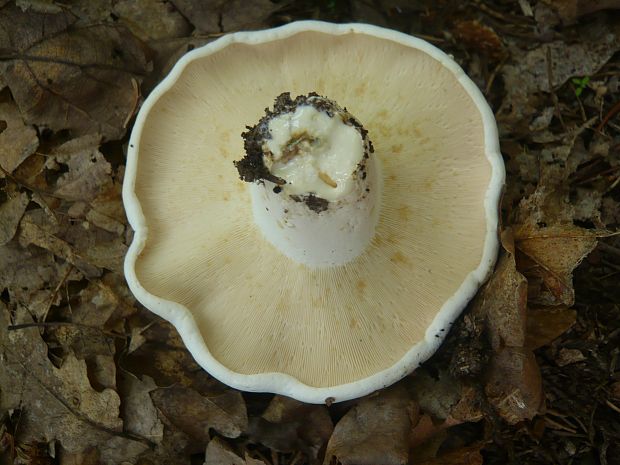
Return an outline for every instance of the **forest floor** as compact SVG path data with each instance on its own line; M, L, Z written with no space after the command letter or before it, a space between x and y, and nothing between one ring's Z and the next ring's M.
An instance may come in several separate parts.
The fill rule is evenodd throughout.
M480 464L620 465L620 235L620 69L620 1L541 0L312 0L300 1L240 0L203 2L196 0L0 0L0 463L31 464L207 464L298 465L306 463L467 465ZM502 249L495 273L464 312L437 353L410 376L390 388L358 400L327 405L308 405L279 396L239 392L220 384L196 365L173 327L138 304L124 282L122 261L132 236L122 206L121 191L128 137L142 101L181 55L228 32L281 25L299 19L366 22L399 30L427 40L454 57L485 95L496 115L508 177L502 204Z

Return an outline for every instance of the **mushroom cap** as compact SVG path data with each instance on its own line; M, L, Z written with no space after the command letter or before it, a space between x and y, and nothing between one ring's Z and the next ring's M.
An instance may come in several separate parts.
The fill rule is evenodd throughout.
M312 403L359 397L401 379L431 355L442 342L450 326L490 273L497 255L498 203L505 177L494 116L480 91L449 56L424 41L395 31L367 25L304 21L269 30L231 34L185 55L145 101L131 135L123 193L128 219L135 232L124 266L129 287L141 303L176 326L188 349L203 368L225 383L242 390L274 392ZM277 95L288 90L294 96L317 91L347 108L367 128L382 170L383 188L377 231L366 251L343 266L313 269L290 260L265 240L254 223L248 184L239 180L233 161L243 156L242 131L256 122Z

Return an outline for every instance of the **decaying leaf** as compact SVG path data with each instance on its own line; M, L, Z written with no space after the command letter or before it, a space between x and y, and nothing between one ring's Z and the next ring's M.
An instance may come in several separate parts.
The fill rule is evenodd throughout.
M485 389L488 398L503 419L510 424L514 424L525 419L531 419L538 413L543 401L542 388L542 382L539 368L533 353L528 349L513 347L505 347L492 356L489 374Z
M455 23L454 32L456 38L469 48L476 50L488 56L493 60L500 60L506 53L500 38L492 28L475 20L460 20Z
M564 305L571 306L574 302L574 290L572 284L572 270L593 250L597 243L596 233L570 224L546 226L527 224L515 228L515 240L519 249L525 256L520 261L519 267L528 278L530 302L545 305Z
M506 251L500 257L494 273L474 301L472 312L481 314L485 317L492 349L496 351L505 346L522 347L525 340L526 310L527 300L527 280L517 271L514 256Z
M251 418L248 427L248 434L253 441L260 443L276 451L285 452L302 451L310 460L315 461L322 456L328 441L333 431L334 427L326 407L321 405L306 404L287 397L277 395L272 400L262 416Z
M481 442L478 442L466 447L460 448L440 455L434 458L420 462L416 462L416 464L423 465L483 465L483 458L481 454L481 448L485 445Z
M415 413L415 405L402 385L397 385L373 396L363 399L338 422L328 444L324 464L338 463L345 465L362 465L367 464L402 465L408 463L409 449L409 436L413 423L412 419Z
M167 3L160 0L121 0L114 3L113 12L119 17L121 22L127 26L136 36L145 41L181 37L188 36L191 29L188 23L182 15Z
M44 248L75 266L87 276L101 276L101 269L106 269L122 273L122 261L127 249L123 239L106 231L91 226L87 223L73 223L63 216L60 223L55 218L51 218L42 210L27 211L22 219L20 226L19 242L23 247L32 244Z
M193 0L173 0L172 2L176 7L199 31L208 33L231 32L244 29L253 29L265 26L264 22L277 7L274 3L268 0L211 0L207 1Z
M423 368L416 369L409 379L407 387L410 392L412 397L424 413L431 414L435 419L444 420L449 417L454 406L458 403L461 396L461 384L445 370L440 371L433 376Z
M526 339L526 347L534 350L550 343L573 326L576 320L576 310L565 307L552 307L550 308L544 307L542 308L531 308L528 312Z
M215 436L209 443L206 449L205 460L204 465L267 465L261 460L250 457L246 451L245 458L242 458L233 451L232 448L221 439Z
M122 375L120 387L120 391L122 398L121 413L124 420L125 429L139 436L147 438L157 444L162 442L164 429L163 423L159 420L157 411L150 396L151 392L158 388L152 378L145 376L140 379L128 373Z
M606 9L620 9L620 1L616 0L542 0L551 6L559 16L563 23L568 25L576 22L582 16Z
M13 102L0 103L0 166L10 174L29 156L37 149L39 142L36 131L33 127L25 124L17 107ZM0 179L6 175L0 169Z
M56 130L69 129L74 135L100 133L106 139L118 139L125 133L127 121L136 109L139 97L138 82L149 67L143 46L127 29L111 24L102 23L83 27L70 28L77 18L64 9L57 13L27 13L16 7L6 6L0 12L0 42L4 59L0 65L0 70L27 123Z
M568 44L563 41L557 41L542 45L530 51L513 54L514 63L506 65L503 70L503 74L506 81L507 90L512 93L528 94L534 92L549 92L565 83L571 76L588 76L594 74L607 62L620 46L619 39L612 34L600 40L575 44ZM547 66L551 66L550 74Z
M0 205L0 246L4 245L12 239L16 232L20 220L26 209L30 199L26 193L21 193L19 194L15 194Z
M203 449L209 440L209 429L212 428L224 436L233 438L237 437L247 429L248 422L245 404L241 395L238 391L227 389L207 395L202 395L193 389L180 386L172 386L172 387L153 390L150 394L155 405L166 419L197 442L196 445Z
M47 346L40 337L38 328L34 327L18 329L11 331L6 330L10 323L9 314L4 305L0 305L0 344L2 351L3 362L0 366L0 409L21 409L20 426L17 439L22 443L59 441L68 452L81 452L94 444L105 444L117 437L122 442L136 442L141 449L146 447L144 443L126 438L123 432L119 411L120 399L116 393L109 388L97 393L88 382L86 364L71 355L67 356L60 368L56 368L47 358ZM25 310L18 310L13 324L28 323L32 321Z
M102 137L96 134L74 139L58 147L53 153L54 161L66 166L68 171L60 176L56 183L55 194L65 200L89 202L101 191L111 183L111 166L105 159L98 149Z
M72 269L70 264L63 262L57 262L52 254L46 250L33 247L23 249L13 242L0 247L0 289L7 289L11 300L14 305L26 306L31 313L37 317L41 317L48 311L50 306L58 303L60 296L56 290L65 282L82 279L82 275L78 270Z

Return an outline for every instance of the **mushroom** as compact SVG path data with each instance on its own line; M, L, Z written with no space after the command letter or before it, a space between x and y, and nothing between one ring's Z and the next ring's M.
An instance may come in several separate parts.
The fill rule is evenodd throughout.
M136 119L129 146L123 194L128 219L135 232L124 266L129 287L143 305L174 324L196 361L217 379L240 390L280 393L306 402L341 401L361 396L400 380L438 349L451 325L492 270L497 254L498 203L505 176L493 114L478 89L451 58L433 46L409 35L368 25L303 21L270 30L230 34L185 55L147 98ZM319 99L355 131L347 133L351 149L338 151L344 158L334 168L310 170L305 186L287 164L301 152L316 162L322 155L311 148L316 138L330 137L331 132L290 131L299 104L277 114L285 119L266 118L265 109L286 92L307 106L312 97ZM258 141L264 170L253 178L245 165L244 139ZM261 120L267 133L260 139L255 131ZM369 158L356 159L350 151L360 151Z

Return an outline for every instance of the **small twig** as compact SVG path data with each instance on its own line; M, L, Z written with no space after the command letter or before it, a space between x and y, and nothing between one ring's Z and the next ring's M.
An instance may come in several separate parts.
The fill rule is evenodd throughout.
M16 184L32 192L40 195L44 195L62 200L66 200L64 197L39 189L25 182L18 179L14 175L7 171L4 167L0 166L0 171L2 171L4 175L10 179Z
M608 112L603 118L601 122L597 127L596 129L598 132L602 131L603 127L608 124L611 119L612 118L618 113L620 112L620 101L618 101Z
M491 73L485 87L485 95L489 95L492 86L500 70L502 69L508 58L508 54L502 58L502 59L495 67Z
M551 94L554 104L558 118L564 130L566 131L566 127L560 109L559 100L554 90L553 85L553 78L552 63L551 48L547 46L546 54L547 70L547 74L549 90Z
M20 324L12 325L7 326L7 330L12 331L20 330L37 327L71 326L92 330L96 330L115 338L124 339L130 336L130 334L120 334L106 331L99 327L95 326L91 326L78 323L70 322L63 322L58 321L54 322L37 322Z
M69 264L68 269L62 279L55 288L50 297L48 303L41 319L43 321L45 321L50 309L53 304L53 302L56 298L60 289L65 282L68 278L70 274L74 267L73 264Z

